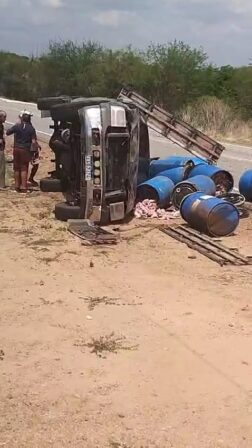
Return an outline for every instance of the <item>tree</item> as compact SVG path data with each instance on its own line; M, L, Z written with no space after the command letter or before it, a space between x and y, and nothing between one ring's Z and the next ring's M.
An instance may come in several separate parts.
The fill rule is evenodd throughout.
M169 108L171 111L175 111L194 99L200 94L198 82L200 77L201 72L206 66L207 56L202 49L191 49L191 47L181 42L173 41L175 42L165 45L150 45L147 51L146 58L147 64L151 65L152 77L153 82L152 91L152 95L158 103Z

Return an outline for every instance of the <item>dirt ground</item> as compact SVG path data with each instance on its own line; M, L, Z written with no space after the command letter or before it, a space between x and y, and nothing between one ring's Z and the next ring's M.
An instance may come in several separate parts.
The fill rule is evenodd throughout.
M0 291L0 447L17 448L155 448L252 448L252 267L221 267L160 232L153 224L137 221L121 226L121 242L115 247L87 248L68 232L66 224L55 221L52 208L61 195L35 192L26 198L8 191L0 193L0 268L1 272ZM252 255L252 217L242 220L235 236L223 240L224 244L237 247L246 255ZM50 156L44 147L40 177L47 169Z

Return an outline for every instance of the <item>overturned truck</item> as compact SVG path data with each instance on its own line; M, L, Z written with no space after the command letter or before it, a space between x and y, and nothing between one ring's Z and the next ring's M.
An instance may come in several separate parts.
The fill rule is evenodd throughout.
M54 154L55 169L49 173L50 177L41 180L40 187L43 192L63 192L66 201L55 205L55 215L57 219L64 221L81 218L90 220L101 225L122 220L133 211L135 203L137 185L144 179L149 168L150 160L149 127L182 147L187 151L195 156L203 158L211 164L217 163L224 147L201 132L145 99L130 89L124 88L120 93L117 100L108 98L73 98L65 96L38 99L37 105L42 117L51 117L53 123L51 127L53 131L49 144Z

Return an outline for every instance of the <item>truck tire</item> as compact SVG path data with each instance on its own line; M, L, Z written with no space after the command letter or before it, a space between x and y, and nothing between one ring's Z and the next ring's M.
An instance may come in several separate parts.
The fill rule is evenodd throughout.
M61 183L60 179L59 179L48 177L49 178L44 178L40 180L40 190L43 192L63 192L63 187Z
M43 110L50 110L53 106L70 102L71 100L72 99L68 96L61 96L57 97L49 97L39 98L37 101L37 106L38 110L42 111Z
M55 217L57 220L66 222L69 219L81 219L81 210L80 206L76 206L67 204L66 202L62 202L55 205L55 209L54 214L55 212Z
M78 110L84 107L103 103L104 102L108 102L112 101L111 99L98 97L97 98L78 98L71 102L63 104L57 104L51 108L51 116L54 121L67 121L71 122L78 119Z
M110 211L108 206L104 206L106 207L102 208L101 213L101 218L99 222L100 223L96 223L101 226L105 226L109 224L110 224Z

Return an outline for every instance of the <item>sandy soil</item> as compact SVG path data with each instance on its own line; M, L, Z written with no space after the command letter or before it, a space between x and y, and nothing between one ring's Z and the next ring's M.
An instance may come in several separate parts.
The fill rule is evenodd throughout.
M82 246L80 241L69 234L66 225L55 221L52 211L60 196L35 192L25 198L9 191L0 193L0 267L1 273L0 300L0 446L11 448L76 448L252 448L252 268L228 267L223 268L168 237L147 223L138 221L121 227L121 242L115 247L93 248ZM242 221L236 235L224 240L225 244L239 248L244 254L252 255L252 217ZM40 177L47 169L49 155L45 149Z

